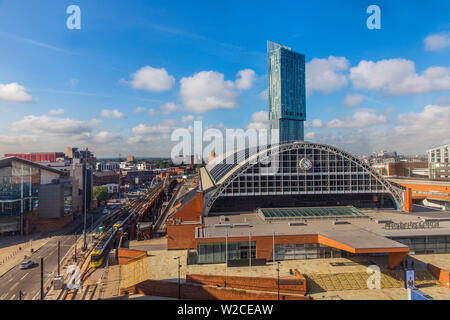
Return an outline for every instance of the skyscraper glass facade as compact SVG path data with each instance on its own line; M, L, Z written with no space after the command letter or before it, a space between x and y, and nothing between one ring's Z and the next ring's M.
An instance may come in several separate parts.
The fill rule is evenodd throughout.
M274 129L279 129L279 140L271 142L300 141L304 141L304 122L306 119L306 106L305 97L306 93L305 84L305 56L299 53L293 52L291 48L274 42L268 41L268 68L269 86L268 90L269 106L269 114L270 132Z

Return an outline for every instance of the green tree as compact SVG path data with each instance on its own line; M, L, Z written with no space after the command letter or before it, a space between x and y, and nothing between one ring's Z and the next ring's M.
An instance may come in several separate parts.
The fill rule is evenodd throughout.
M99 205L100 205L101 202L104 202L108 200L109 198L107 190L107 188L102 186L94 186L93 189L93 198L98 201Z

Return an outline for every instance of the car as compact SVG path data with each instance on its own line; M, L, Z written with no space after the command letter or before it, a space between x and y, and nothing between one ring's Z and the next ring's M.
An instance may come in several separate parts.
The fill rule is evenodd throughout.
M20 269L28 269L34 266L35 263L31 260L29 259L27 259L23 261L20 264Z

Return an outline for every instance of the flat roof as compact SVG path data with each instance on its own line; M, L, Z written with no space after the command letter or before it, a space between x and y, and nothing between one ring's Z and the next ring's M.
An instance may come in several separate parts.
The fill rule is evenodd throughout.
M0 158L0 167L4 167L8 166L14 161L23 163L27 165L33 166L40 169L55 173L61 174L63 172L60 170L56 169L42 165L38 163L22 159L22 158L11 156L12 157L8 157Z
M352 206L344 206L340 207L303 207L281 208L260 208L257 212L261 213L265 220L276 219L288 219L301 217L305 218L326 217L333 217L356 216L364 216L364 213L363 213Z
M450 180L435 180L427 179L407 178L402 178L398 177L394 178L386 177L386 179L392 182L399 184L411 184L426 185L439 186L443 186L450 187Z
M222 238L228 233L228 237L249 237L249 233L254 236L290 235L315 235L319 234L356 247L362 246L367 247L371 244L366 241L373 242L374 246L383 245L381 239L388 239L385 237L411 237L428 235L433 236L450 235L450 212L434 211L414 206L415 212L409 213L388 209L375 210L371 209L357 209L364 215L360 216L326 217L315 219L308 218L285 220L265 220L259 213L255 212L221 214L225 219L218 215L204 217L204 227L200 227L196 235L197 239ZM424 221L429 218L439 220L439 228L415 229L386 229L386 222L403 223Z

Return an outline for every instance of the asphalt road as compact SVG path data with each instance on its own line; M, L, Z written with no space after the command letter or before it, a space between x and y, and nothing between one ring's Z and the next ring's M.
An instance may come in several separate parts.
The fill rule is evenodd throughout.
M0 277L0 300L19 300L19 290L23 291L23 300L40 299L40 284L41 274L40 257L44 258L44 290L48 280L52 278L57 272L57 241L60 240L61 255L61 260L75 242L75 235L79 236L82 232L83 228L83 224L68 232L66 235L55 236L37 251L31 255L31 259L36 263L33 268L21 270L18 265L7 272ZM98 214L94 216L95 221L102 216ZM89 218L86 224L90 225ZM61 269L61 273L65 272Z

